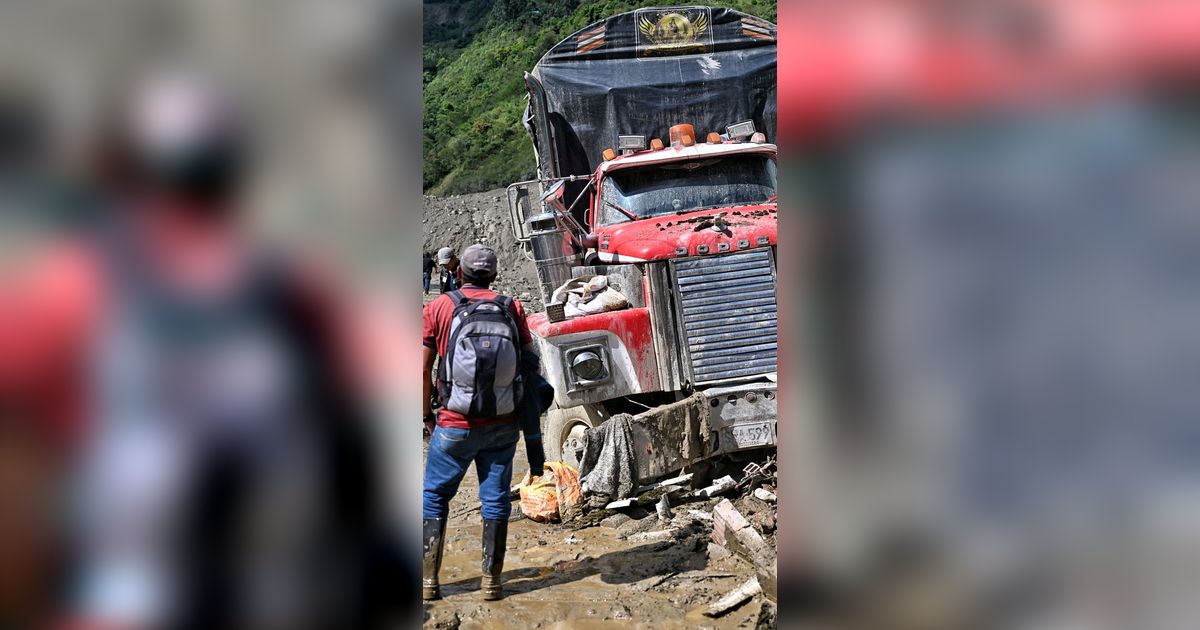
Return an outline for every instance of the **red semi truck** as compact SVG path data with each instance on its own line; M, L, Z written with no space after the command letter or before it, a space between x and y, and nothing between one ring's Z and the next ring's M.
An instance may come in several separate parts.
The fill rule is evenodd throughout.
M776 444L776 369L778 342L776 299L776 146L768 142L775 129L775 25L729 9L684 7L641 9L595 23L560 42L525 76L530 98L524 121L534 141L539 178L510 185L508 193L513 230L536 263L546 312L529 317L547 377L556 389L556 402L543 423L547 459L579 463L587 430L618 414L628 414L638 479L644 482L688 467L703 475L712 459L771 448ZM552 299L556 289L571 279L599 276L626 298L628 307L571 317Z

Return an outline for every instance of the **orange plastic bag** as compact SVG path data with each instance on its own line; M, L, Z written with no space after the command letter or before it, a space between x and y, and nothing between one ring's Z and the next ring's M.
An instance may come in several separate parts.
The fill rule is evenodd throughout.
M568 464L561 462L547 462L545 466L546 470L542 477L534 478L527 472L519 487L521 511L529 518L538 522L552 522L560 520L562 515L569 512L580 502L581 494L578 471Z

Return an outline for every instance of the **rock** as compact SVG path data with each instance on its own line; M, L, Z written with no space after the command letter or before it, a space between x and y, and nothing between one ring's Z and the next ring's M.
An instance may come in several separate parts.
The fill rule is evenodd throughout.
M676 528L656 531L635 533L630 535L625 539L629 542L656 542L675 539Z
M671 520L674 516L673 512L672 512L668 495L664 494L659 501L656 506L657 513L660 521L666 521Z
M617 528L626 523L632 520L632 518L626 514L620 513L616 513L607 517L600 522L601 526L612 528Z
M763 601L755 622L755 630L772 630L778 627L778 609L768 601Z
M753 495L757 498L764 501L770 502L774 502L778 499L775 494L761 487L754 490Z
M760 512L753 517L752 522L756 528L765 533L769 533L775 530L776 526L776 518L769 512Z
M633 534L647 531L659 525L657 519L643 518L637 518L631 513L631 520L617 527L618 536L627 537Z
M734 488L737 483L728 475L715 480L713 484L707 487L694 492L693 496L697 497L708 498Z
M724 547L711 541L708 545L708 558L715 560L719 560L727 558L731 556L731 553Z

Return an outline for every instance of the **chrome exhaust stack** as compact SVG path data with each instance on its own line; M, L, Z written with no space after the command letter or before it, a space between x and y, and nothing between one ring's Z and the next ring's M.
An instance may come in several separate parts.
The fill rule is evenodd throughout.
M554 212L548 212L530 217L527 222L527 231L530 247L536 266L543 305L548 307L551 303L553 292L572 278L572 268L579 265L582 259L570 229L562 223Z

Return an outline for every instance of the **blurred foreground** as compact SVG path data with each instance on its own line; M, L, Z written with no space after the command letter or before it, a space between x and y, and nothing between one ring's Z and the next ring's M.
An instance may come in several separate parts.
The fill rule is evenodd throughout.
M401 431L404 409L416 400L393 384L416 379L405 360L417 347L403 342L407 311L392 301L395 260L414 266L418 243L398 248L404 192L419 204L415 161L389 143L389 120L416 119L415 101L392 98L407 78L390 41L407 16L402 7L369 3L124 2L97 4L65 0L0 6L0 352L0 511L8 515L0 532L0 625L5 627L178 628L315 628L375 626L402 621L416 592L416 529L400 516L407 497L398 478L419 479L417 464L402 451L419 448L418 433Z
M798 206L786 225L792 242L808 243L806 254L780 253L802 282L789 296L790 361L784 378L813 394L789 412L805 418L783 440L780 470L789 498L780 517L780 564L794 593L782 613L818 610L841 626L884 628L1172 628L1189 626L1200 611L1189 591L1200 571L1194 528L1200 507L1198 348L1191 325L1200 315L1200 188L1199 16L1195 2L1063 2L789 3L781 7L780 81L784 164L793 176L782 195Z

